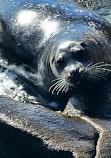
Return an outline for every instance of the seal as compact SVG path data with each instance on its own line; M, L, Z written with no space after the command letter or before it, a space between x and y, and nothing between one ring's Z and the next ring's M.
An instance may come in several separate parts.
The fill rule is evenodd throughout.
M106 80L109 80L110 76L111 68L111 24L104 19L100 16L93 12L88 11L83 8L76 3L71 1L41 0L7 0L1 4L0 9L0 17L1 15L0 24L0 41L1 59L5 60L7 64L3 64L7 69L12 71L20 76L28 79L31 82L29 83L34 85L37 94L38 94L50 102L50 106L53 106L55 104L64 107L71 96L81 92L85 93L85 88L89 92L95 87L102 83L102 85L106 84Z

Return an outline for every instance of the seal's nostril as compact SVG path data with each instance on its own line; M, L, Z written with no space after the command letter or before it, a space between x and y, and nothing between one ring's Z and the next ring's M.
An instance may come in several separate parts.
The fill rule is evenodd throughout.
M79 69L79 73L83 72L85 69L85 67L80 67Z
M75 82L79 80L78 79L80 80L83 75L83 73L82 72L86 69L83 67L79 67L81 68L78 68L70 72L70 76L67 77L70 79L70 80Z
M81 72L80 74L79 69L76 70L71 72L70 71L70 76L68 76L68 78L70 81L71 82L76 84L78 81L79 80L81 80Z
M79 74L79 69L77 69L75 70L69 73L71 73L71 76L75 76L75 77L79 75L80 73Z

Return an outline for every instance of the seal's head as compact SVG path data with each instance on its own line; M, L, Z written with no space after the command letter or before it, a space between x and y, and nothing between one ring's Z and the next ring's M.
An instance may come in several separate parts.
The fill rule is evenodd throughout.
M67 93L70 89L77 88L84 84L85 83L96 82L105 79L107 75L107 73L111 71L109 68L111 67L110 62L111 57L108 57L107 53L108 49L109 48L102 48L102 40L91 37L90 38L81 40L75 39L77 40L65 40L60 41L57 43L52 51L50 58L50 65L52 72L55 77L50 88L50 92L51 90L52 94L55 93L58 95L60 93Z

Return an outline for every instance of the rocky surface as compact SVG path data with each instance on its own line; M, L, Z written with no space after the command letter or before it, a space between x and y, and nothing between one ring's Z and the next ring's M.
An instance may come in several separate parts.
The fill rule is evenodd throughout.
M57 150L69 151L74 154L73 155L74 157L79 158L94 158L92 157L99 158L110 158L111 156L111 119L92 118L83 114L82 114L74 109L74 108L69 101L69 103L64 111L65 112L55 112L41 106L42 105L37 105L21 103L4 98L0 98L0 120L14 127L18 128L31 134L41 139L44 143L48 145L49 148Z
M110 5L111 5L111 1L109 0L105 1L107 0L73 0L78 3L79 3L79 4L84 6L85 7L90 10L95 10L100 8L107 7Z
M94 118L90 116L90 115L88 116L82 113L80 112L82 111L77 110L72 103L73 102L69 102L69 103L66 107L63 113L65 115L67 115L73 117L77 116L84 120L88 123L89 123L95 128L98 133L99 134L98 139L95 145L95 149L96 149L95 153L95 158L111 158L111 117L110 113L111 111L107 106L103 108L104 107L99 107L99 109L94 109L96 110L92 112L92 116L94 115L95 116L95 113L98 111L102 111L102 109L104 113L104 110L108 108L109 110L109 115L106 116L108 117L107 119L104 115L104 117L97 115L97 117L95 117ZM89 108L91 108L90 106ZM107 113L108 115L108 112Z

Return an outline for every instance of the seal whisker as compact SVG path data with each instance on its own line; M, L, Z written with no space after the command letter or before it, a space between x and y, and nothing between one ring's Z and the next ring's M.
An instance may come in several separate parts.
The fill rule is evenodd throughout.
M99 68L110 67L111 67L111 65L109 64L104 64L100 65L91 67L84 72L88 71L87 72L93 69ZM110 70L110 69L109 68L109 70Z
M111 70L110 69L99 67L101 68L95 68L98 69L106 71L111 72Z
M70 85L66 83L66 85L65 94L67 92L70 86L68 86Z
M95 66L96 68L107 67L111 67L111 65L109 64L105 64L103 65Z
M93 69L99 70L99 73L97 73L98 75L95 75L95 73L96 72L92 71L92 74L94 74L94 76L97 76L99 79L102 78L106 80L108 80L104 77L105 76L101 74L105 73L100 70L102 70L106 71L111 72L111 69L106 68L109 67L111 67L111 64L103 64L94 66L93 67L88 69L87 72L92 70Z
M62 84L63 86L63 82L60 83L54 87L53 91L52 89L52 94L54 94L55 89L57 91L61 86Z
M65 83L64 89L63 87L62 93L65 92L66 85Z
M95 76L100 77L104 77L104 75L100 74L95 74Z
M70 90L73 85L70 83L71 84L67 83L66 82L67 86L66 84L67 87L65 88L67 88L65 92L67 92L69 89L70 87Z
M63 80L63 78L58 78L51 81L52 82L60 80Z
M61 84L63 84L62 80L61 82L56 85L53 86L54 89L58 88Z
M62 80L60 80L58 81L52 85L49 89L49 91L55 86L62 82Z
M104 72L101 71L101 69L96 69L96 67L94 68L98 71L97 72L93 71L91 72L91 76L93 76L99 78L99 79L102 78L106 80L105 75L104 77Z
M65 92L66 94L67 90L66 92L67 85L67 82L66 82L64 87L62 91L62 93Z
M86 66L86 69L90 67L93 63L92 62Z
M52 90L52 94L54 94L54 91L56 91L60 88L62 84L57 86Z
M49 89L50 92L53 87L55 89L52 90L52 94L55 93L53 92L58 90L57 95L58 95L61 90L64 89L64 88L67 83L65 80L66 79L60 78L56 79L52 81L58 81L52 85ZM60 88L60 89L59 90L59 88ZM67 87L67 89L68 89L68 88Z
M57 94L57 96L62 89L63 89L66 84L65 82L58 91Z
M96 76L91 76L91 79L95 80L93 81L100 80L97 76Z
M111 67L111 64L104 64L104 65L102 65L102 66L110 66ZM100 66L101 66L101 65Z
M60 86L54 89L57 90L58 90L57 94L57 96L62 89L62 93L65 92L66 94L67 90L68 92L69 86L66 81L67 80L63 80L62 84L63 83L62 87L61 84L58 85ZM61 86L61 88L59 87ZM56 84L56 86L57 86L57 85ZM59 90L59 88L60 88L60 89Z
M68 86L67 83L64 89L65 94L68 90Z
M102 78L106 80L108 80L102 75L93 75L96 77L100 79Z
M100 64L104 64L104 62L99 62L94 64L90 67L96 66Z
M99 66L99 64L101 64L105 62L100 62L95 64L94 64L91 66L87 68L86 72L87 72L93 69L97 66Z
M97 74L95 75L100 75L104 76L104 72L101 71L101 69L96 69L96 68L94 69L98 71L91 71L91 74L93 75Z

